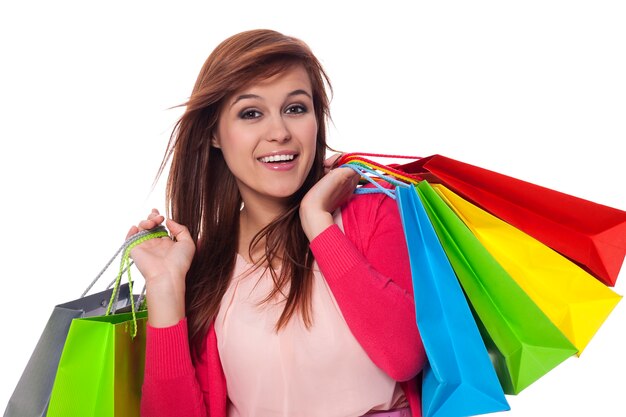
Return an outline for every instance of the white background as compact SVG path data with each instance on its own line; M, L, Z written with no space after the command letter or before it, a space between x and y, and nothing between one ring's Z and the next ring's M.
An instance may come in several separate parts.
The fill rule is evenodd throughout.
M333 115L329 144L344 151L395 153L424 156L439 153L621 209L626 209L624 140L626 131L626 8L622 1L461 1L403 2L273 1L198 2L116 1L102 2L37 1L3 2L0 8L0 219L2 227L1 271L2 275L0 383L0 412L5 406L54 305L77 297L123 241L127 229L155 207L163 209L163 180L150 190L171 129L182 109L169 109L184 102L207 55L224 38L242 30L269 27L305 40L323 62L334 84ZM624 415L626 386L626 302L621 301L580 358L573 357L515 397L508 397L512 408L508 416ZM623 295L626 278L623 272L615 290Z

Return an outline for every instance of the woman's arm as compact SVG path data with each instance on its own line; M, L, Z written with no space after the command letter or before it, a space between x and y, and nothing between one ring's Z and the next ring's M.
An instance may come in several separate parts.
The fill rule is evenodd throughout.
M196 376L196 369L192 363L185 314L185 277L191 263L195 250L195 246L187 228L171 220L167 220L166 224L173 238L151 239L132 248L131 255L135 264L146 280L146 295L149 308L146 342L146 352L144 378L142 389L141 412L142 417L178 416L204 417L208 415L205 406L203 392ZM139 231L153 228L163 223L165 219L154 209L147 218L129 230L129 236Z
M207 372L205 360L201 360L195 368L192 362L189 346L186 319L182 319L176 325L163 328L156 328L148 325L146 339L146 353L144 379L142 390L141 411L141 417L208 417L203 390L200 386L196 373Z
M356 196L343 207L342 214L345 234L335 225L329 227L311 241L311 247L320 268L329 285L352 332L374 363L397 381L411 380L421 369L425 361L425 353L416 323L409 260L402 226L396 202L382 194Z
M185 317L185 278L191 264L195 250L195 244L186 227L168 219L166 223L172 238L151 239L136 246L131 250L131 257L146 281L146 296L150 311L148 322L152 327L168 327L174 325ZM128 233L128 237L140 231L154 228L162 224L166 219L154 208L146 220L141 221L137 226L132 226Z

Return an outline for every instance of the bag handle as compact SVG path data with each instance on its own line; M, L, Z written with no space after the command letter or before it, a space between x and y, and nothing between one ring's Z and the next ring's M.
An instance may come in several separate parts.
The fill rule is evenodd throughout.
M337 159L336 165L343 165L350 162L358 163L366 167L372 168L385 173L407 183L416 184L423 179L419 175L407 173L394 168L393 166L381 164L370 159L363 157L363 155L369 156L391 158L414 159L422 159L421 157L407 156L383 154L363 153L347 153L341 155L341 157Z
M121 252L127 248L131 244L136 240L153 233L162 232L166 233L162 236L157 236L160 237L167 236L167 231L164 226L159 226L149 230L144 230L137 233L129 237L120 247L88 286L81 295L80 298L84 298L87 294L98 281ZM109 288L115 283L116 279L108 284L107 288Z
M132 320L133 326L131 334L131 338L135 337L137 333L136 314L136 310L133 293L131 273L131 268L132 262L130 258L130 251L136 246L146 241L151 239L170 236L163 226L159 226L156 228L150 229L147 234L141 234L140 236L134 235L125 242L120 264L119 272L116 278L111 297L105 315L111 314L112 307L118 295L118 291L121 284L121 278L125 271L127 272L130 297ZM141 305L139 299L137 304Z
M113 291L110 298L105 315L109 315L116 312L112 307L117 304L122 275L126 272L128 277L129 290L131 306L131 311L133 319L133 325L132 338L136 336L137 329L136 322L136 311L135 302L133 294L132 281L130 269L133 263L130 257L130 251L137 245L151 239L170 236L167 230L164 226L157 226L155 228L141 231L129 237L121 246L89 285L80 297L84 297L100 278L121 252L122 254L119 271L115 279L109 284L107 288L113 287ZM143 293L145 289L145 285L137 304L141 305Z
M357 152L352 152L350 153L345 153L341 155L340 159L357 157L357 158L365 156L372 157L381 157L395 159L423 159L423 157L417 156L398 155L388 154L375 153Z
M119 271L115 279L112 294L107 308L106 315L111 314L112 307L120 286L121 284L121 278L125 271L127 272L129 287L129 291L131 295L133 294L132 283L130 268L133 263L130 258L130 251L139 244L151 239L169 236L164 227L160 226L156 228L148 230L147 233L139 235L137 234L132 236L122 245L123 253L121 258ZM135 312L134 303L134 297L130 296L131 306L131 311Z
M410 185L394 178L380 173L358 162L349 162L340 166L342 167L349 168L356 172L364 179L374 185L375 188L362 188L362 187L355 189L354 194L362 194L383 193L395 200L395 192L382 186L379 181L378 181L373 178L379 178L397 187L409 187Z

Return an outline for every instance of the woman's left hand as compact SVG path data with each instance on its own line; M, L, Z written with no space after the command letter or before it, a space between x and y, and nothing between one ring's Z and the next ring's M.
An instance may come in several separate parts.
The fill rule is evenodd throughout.
M332 213L350 198L358 184L360 175L350 168L342 168L330 169L340 155L334 155L327 159L324 164L328 169L327 174L314 185L302 199L300 207L300 216L303 229L310 241L312 240L329 226L333 224L333 220Z

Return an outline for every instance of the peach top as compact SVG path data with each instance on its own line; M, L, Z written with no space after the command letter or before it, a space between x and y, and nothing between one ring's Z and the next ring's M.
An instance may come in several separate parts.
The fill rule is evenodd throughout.
M276 333L275 326L284 306L284 297L260 304L274 286L270 273L262 268L253 271L250 264L238 254L233 278L224 296L215 323L219 354L227 381L229 417L334 417L359 416L374 410L387 410L407 405L404 393L399 384L387 375L372 362L352 334L324 278L315 264L312 299L313 325L307 329L299 315L295 315L284 328Z

